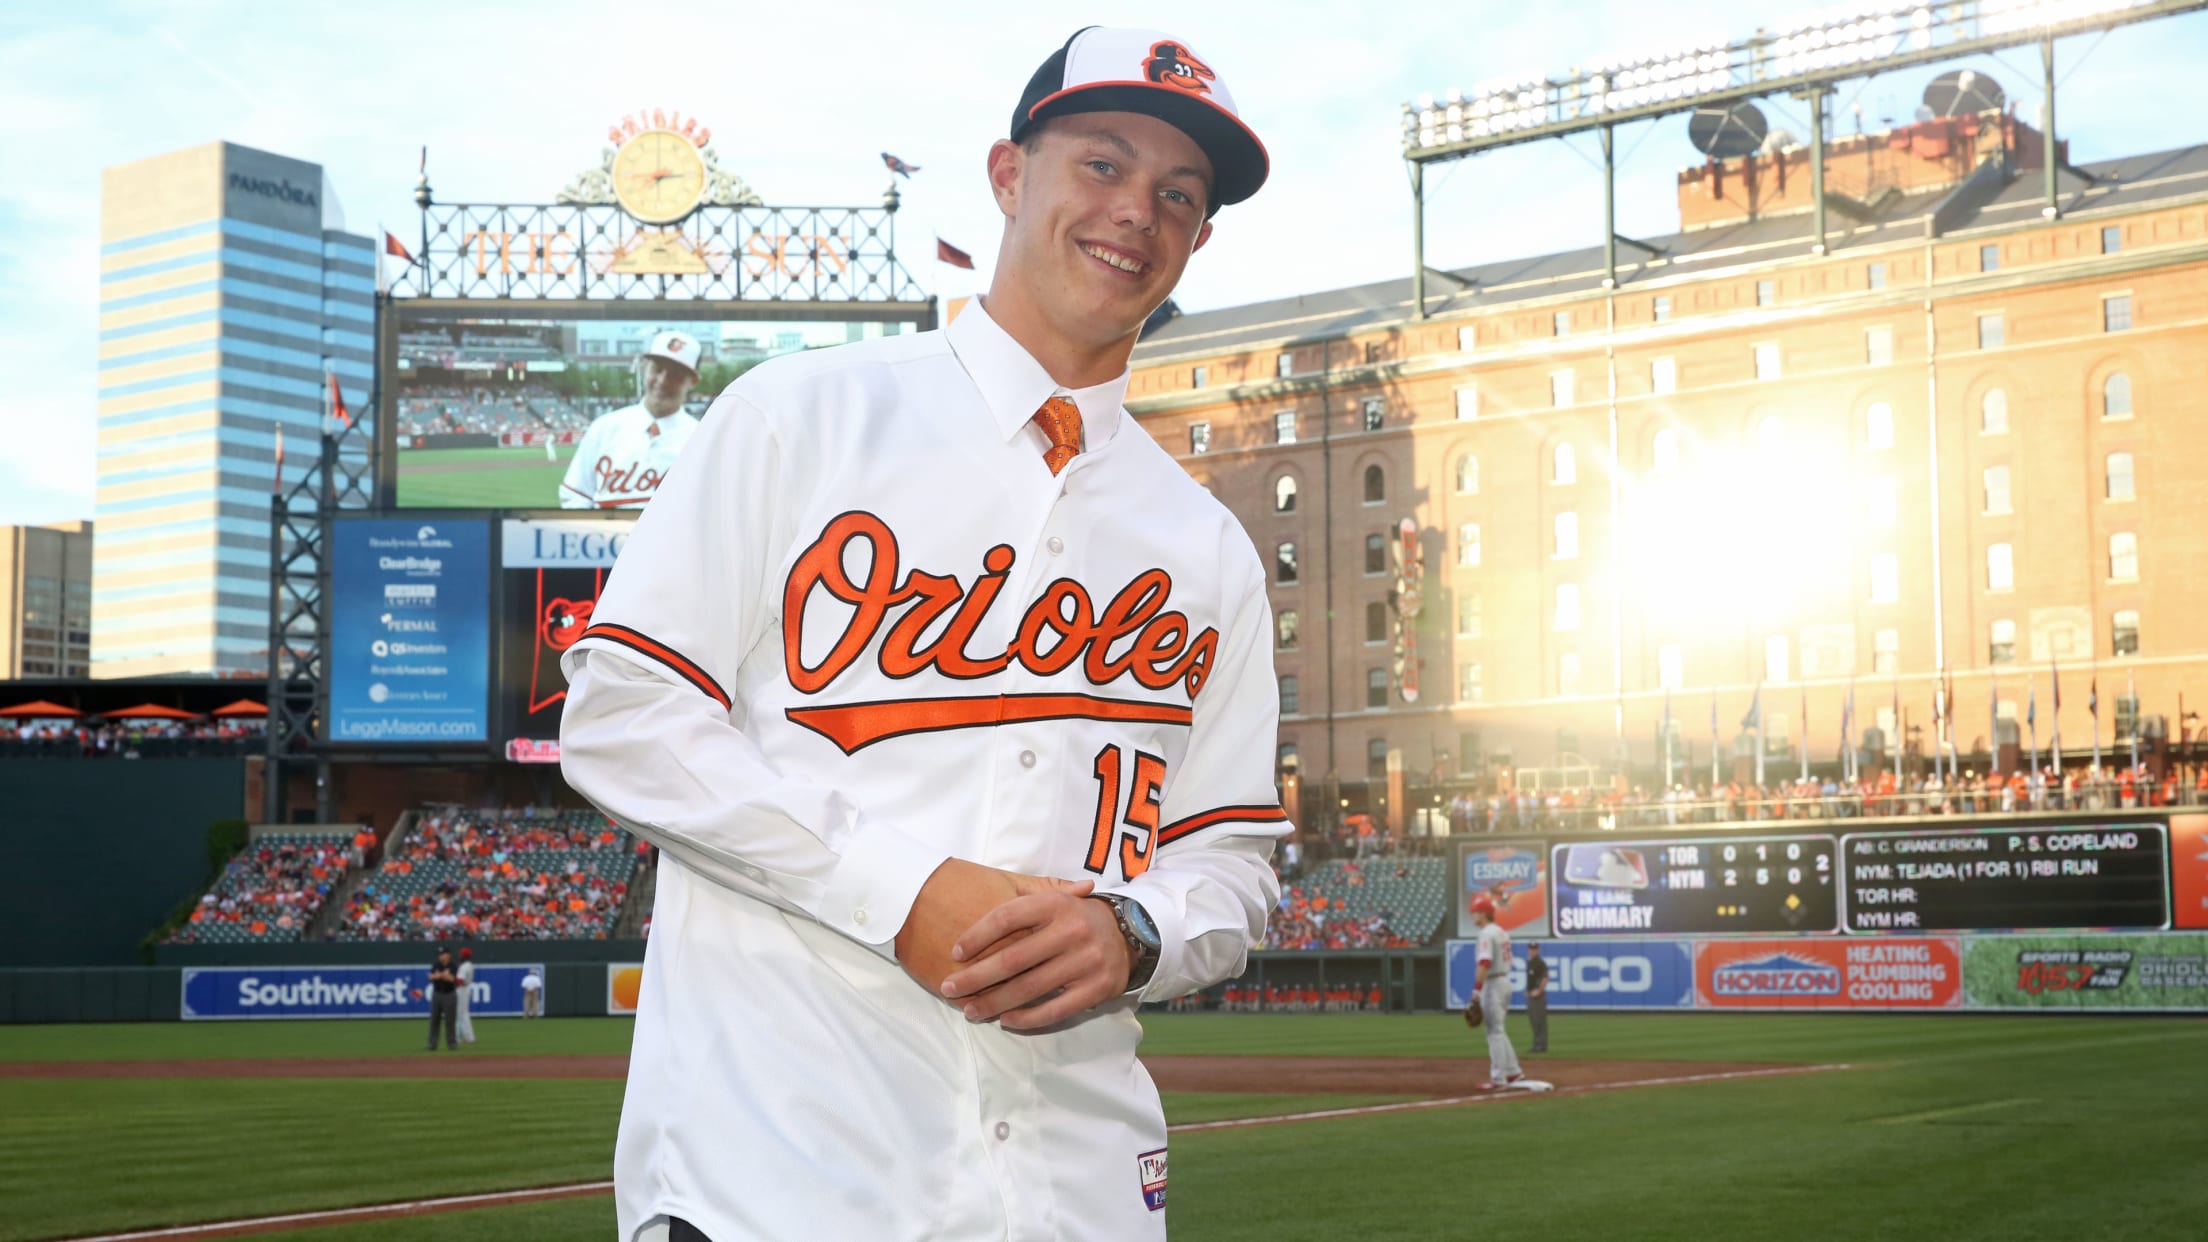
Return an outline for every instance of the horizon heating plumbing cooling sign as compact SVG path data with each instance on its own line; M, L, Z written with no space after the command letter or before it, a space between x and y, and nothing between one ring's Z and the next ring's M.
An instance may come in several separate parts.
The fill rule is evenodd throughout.
M180 1016L185 1020L235 1020L321 1018L428 1018L428 965L330 967L185 967L182 978ZM522 978L532 969L544 974L541 964L477 964L470 994L470 1016L520 1016L523 1012Z

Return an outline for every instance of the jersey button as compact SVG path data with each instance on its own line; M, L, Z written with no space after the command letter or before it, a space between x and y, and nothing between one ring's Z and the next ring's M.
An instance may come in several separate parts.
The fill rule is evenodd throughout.
M1023 768L1032 768L1036 765L1037 757L1031 750L1023 750L1017 758Z
M1008 1139L1010 1130L1009 1123L1001 1121L995 1125L994 1131L996 1138L1001 1141Z
M1064 550L1064 542L1060 537L1052 536L1047 540L1047 547L1052 554L1061 554Z
M855 925L864 926L868 920L867 912L863 909L859 909L854 911L852 918Z

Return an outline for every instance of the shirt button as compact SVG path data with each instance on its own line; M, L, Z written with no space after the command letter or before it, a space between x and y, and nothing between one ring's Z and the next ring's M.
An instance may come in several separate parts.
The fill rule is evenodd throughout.
M994 1131L996 1138L1001 1141L1008 1139L1010 1128L1007 1122L1000 1121L995 1126Z
M1037 756L1030 750L1023 750L1019 756L1019 762L1023 768L1033 768L1037 761Z
M864 926L868 920L867 912L862 909L854 911L852 918L855 925Z
M1051 536L1047 542L1047 547L1052 554L1061 554L1064 550L1064 544L1062 538L1055 536Z

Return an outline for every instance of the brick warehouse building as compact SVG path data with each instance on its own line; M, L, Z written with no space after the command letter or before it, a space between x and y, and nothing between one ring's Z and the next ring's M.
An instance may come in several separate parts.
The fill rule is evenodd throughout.
M2054 741L2053 666L2062 669L2061 744L2073 762L2090 753L2089 687L2098 683L2101 746L2126 746L2143 704L2148 735L2189 736L2177 704L2208 696L2208 577L2193 572L2192 532L2208 523L2201 359L2208 356L2208 146L2058 169L2059 218L2045 219L2039 134L1991 113L1839 140L1828 155L1828 250L1813 253L1805 151L1744 157L1680 174L1681 234L1652 240L1657 257L1622 249L1617 289L1603 288L1601 248L1471 267L1430 284L1426 319L1413 316L1407 279L1171 318L1138 346L1127 402L1141 423L1239 516L1274 569L1284 768L1313 783L1334 772L1354 807L1395 751L1413 786L1625 757L1641 782L1655 778L1668 700L1680 780L1709 776L1713 709L1727 759L1754 752L1742 722L1759 693L1774 775L1792 773L1798 743L1830 771L1851 686L1857 727L1934 748L1935 688L1944 669L1953 683L1953 746L1980 771L1997 709L2004 741ZM1423 607L1413 622L1419 695L1410 703L1395 672L1394 529L1407 517L1424 557Z

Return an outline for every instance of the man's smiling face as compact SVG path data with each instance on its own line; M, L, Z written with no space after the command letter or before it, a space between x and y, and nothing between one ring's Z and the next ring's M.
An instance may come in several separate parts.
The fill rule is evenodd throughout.
M1021 297L1066 340L1094 348L1130 337L1174 289L1192 253L1208 238L1212 168L1201 148L1179 128L1141 113L1080 113L1051 120L1023 144L1001 143L991 156L992 177L1008 219L1003 272L1018 282Z

